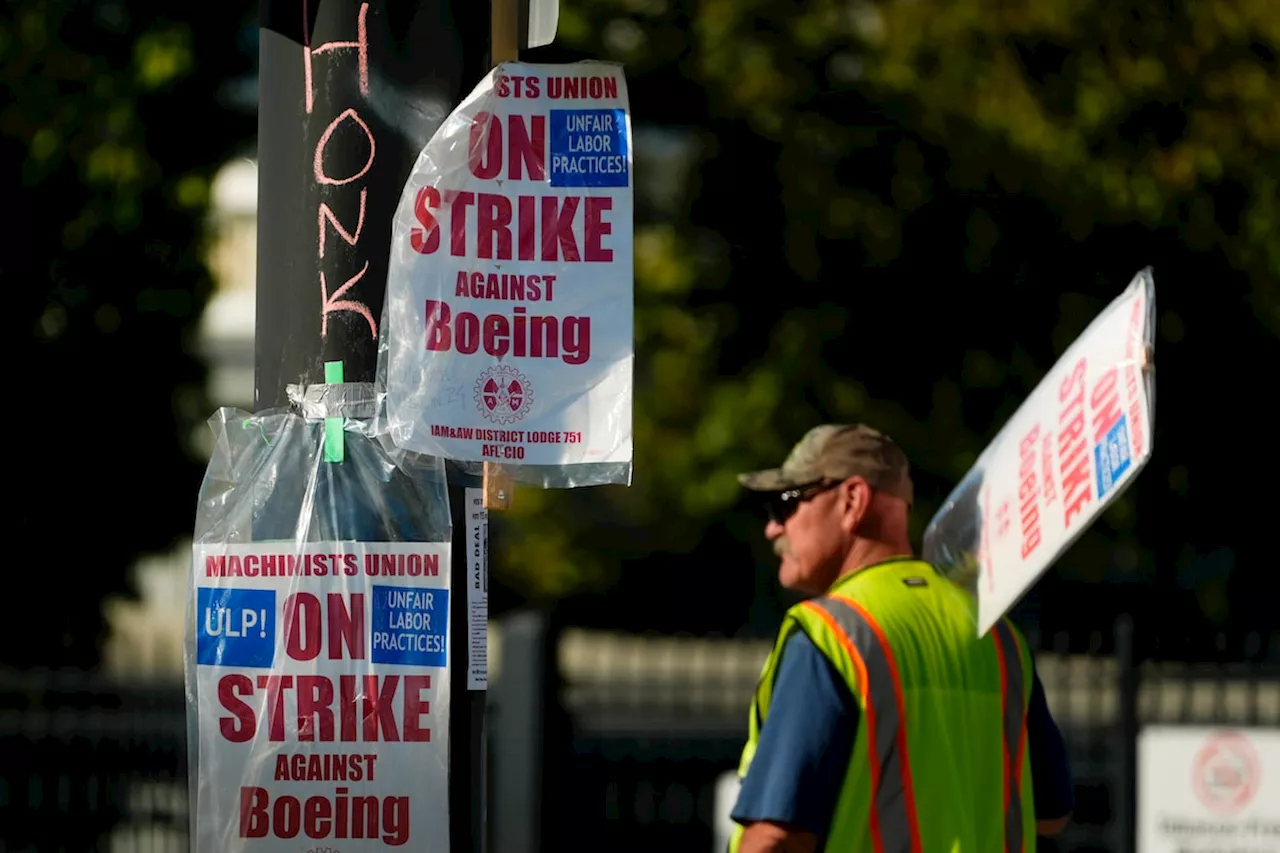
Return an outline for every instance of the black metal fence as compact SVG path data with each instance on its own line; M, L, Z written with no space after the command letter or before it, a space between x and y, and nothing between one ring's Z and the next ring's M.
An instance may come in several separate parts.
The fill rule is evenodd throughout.
M665 853L711 853L721 847L716 822L716 787L736 766L746 731L746 710L769 644L665 638L629 638L569 631L558 641L562 702L572 721L570 785L557 796L559 822L570 821L584 848L620 852L661 850ZM1234 649L1220 637L1207 637L1209 662L1137 660L1132 626L1122 618L1111 636L1095 636L1083 651L1066 634L1050 637L1028 633L1049 704L1064 731L1075 782L1076 808L1072 825L1056 841L1041 840L1041 850L1134 852L1136 743L1140 726L1156 724L1280 726L1280 636L1248 636Z
M82 672L0 673L0 851L116 851L179 851L187 849L185 696L179 682L124 682Z
M717 843L717 787L735 767L745 734L746 707L769 643L679 638L642 638L569 630L554 636L537 614L520 614L496 626L489 722L491 853L557 853L568 850L712 853ZM188 849L184 699L180 681L125 682L90 673L0 673L0 851L91 851L177 853ZM1134 746L1139 726L1154 723L1280 726L1280 641L1251 638L1236 655L1224 646L1213 663L1135 661L1123 624L1116 636L1098 644L1113 651L1071 652L1065 637L1030 637L1050 705L1064 728L1076 781L1077 809L1073 825L1048 850L1133 852Z

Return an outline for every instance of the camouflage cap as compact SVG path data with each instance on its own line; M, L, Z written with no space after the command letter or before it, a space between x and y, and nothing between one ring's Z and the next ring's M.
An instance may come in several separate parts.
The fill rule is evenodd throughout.
M913 489L907 457L891 438L866 425L825 424L812 428L795 446L780 468L740 474L738 478L742 486L755 491L781 491L824 481L841 481L855 475L863 477L872 488L898 497L911 504L913 500Z

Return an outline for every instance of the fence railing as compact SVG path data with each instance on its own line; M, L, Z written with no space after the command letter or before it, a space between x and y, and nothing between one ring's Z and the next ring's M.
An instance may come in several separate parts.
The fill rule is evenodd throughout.
M171 680L124 682L89 673L0 673L0 851L112 851L118 853L185 851L188 830L185 709L182 685Z
M715 792L722 775L734 769L746 734L747 708L770 642L622 636L605 632L566 630L559 641L561 697L574 723L574 757L578 784L564 799L586 806L577 826L595 849L624 852L661 849L669 853L712 853ZM1042 842L1043 849L1132 852L1137 729L1142 725L1175 724L1280 726L1280 658L1276 643L1247 640L1234 656L1224 645L1219 663L1136 662L1128 626L1122 622L1115 637L1099 637L1097 646L1115 650L1069 653L1065 636L1046 643L1033 632L1029 635L1050 708L1063 728L1075 780L1077 807L1071 827L1055 842Z
M491 853L557 853L568 850L712 853L718 785L738 761L752 691L769 642L628 636L568 629L553 637L544 618L522 613L493 628L489 721ZM124 681L86 673L0 673L0 851L92 851L177 853L187 850L186 724L182 685L174 680ZM1157 723L1280 726L1280 663L1269 643L1261 653L1216 663L1134 662L1121 641L1115 653L1061 653L1031 637L1047 698L1066 735L1076 781L1076 821L1051 849L1132 853L1133 744L1139 726Z

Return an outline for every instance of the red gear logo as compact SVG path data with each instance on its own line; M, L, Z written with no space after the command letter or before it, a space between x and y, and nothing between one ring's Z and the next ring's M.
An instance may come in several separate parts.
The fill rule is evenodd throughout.
M522 420L530 410L533 399L532 387L529 378L510 365L496 365L483 372L475 383L475 398L478 410L489 421L500 424L510 424Z

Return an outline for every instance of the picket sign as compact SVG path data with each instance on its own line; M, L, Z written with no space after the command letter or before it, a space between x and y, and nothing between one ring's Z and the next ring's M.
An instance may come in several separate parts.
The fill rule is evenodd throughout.
M1151 456L1154 421L1154 281L1150 269L1144 269L1072 344L999 433L931 521L925 535L924 557L977 593L979 635L984 635L1031 587L1052 564L1134 480Z

